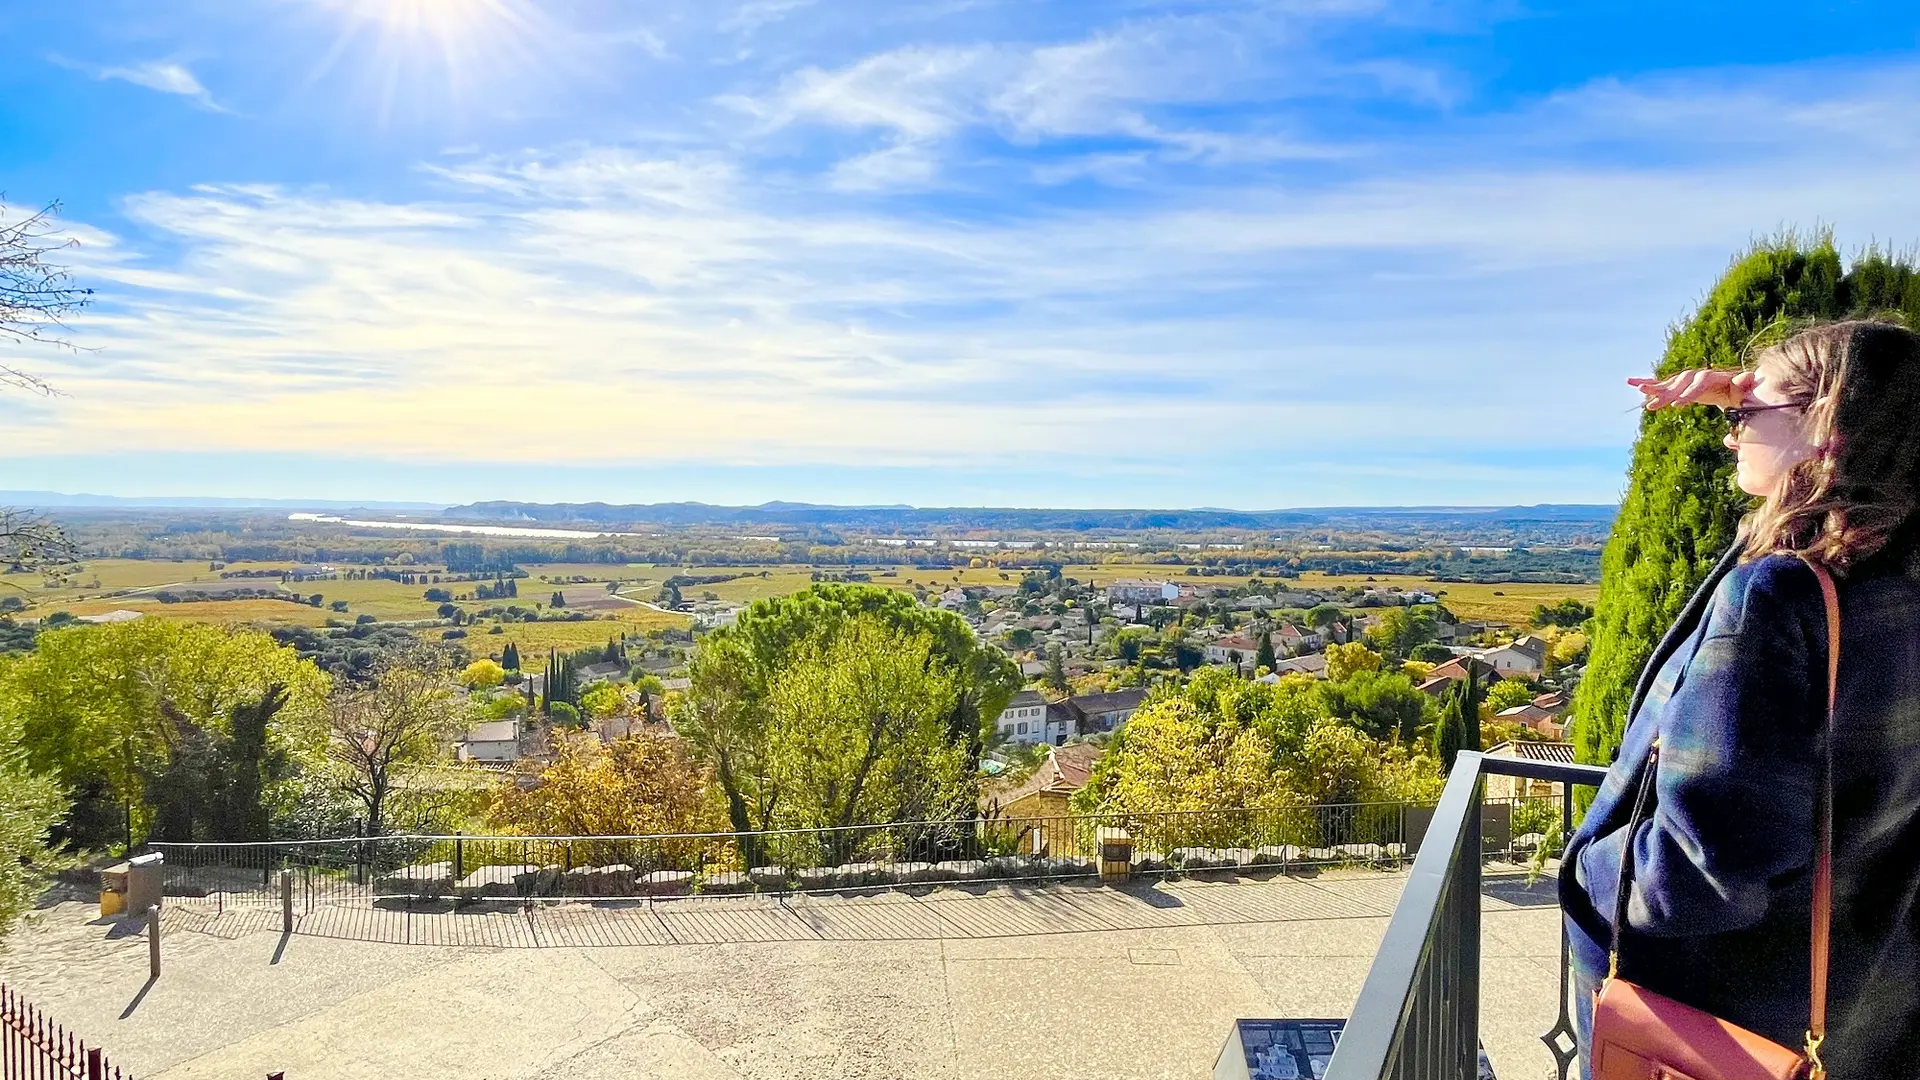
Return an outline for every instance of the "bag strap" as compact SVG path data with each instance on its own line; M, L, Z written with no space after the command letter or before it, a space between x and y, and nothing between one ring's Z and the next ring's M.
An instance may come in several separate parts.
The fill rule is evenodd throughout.
M1811 1077L1825 1076L1818 1049L1825 1038L1833 881L1832 858L1832 750L1837 702L1841 633L1841 617L1837 588L1830 573L1815 561L1804 560L1817 579L1823 596L1828 645L1826 720L1821 751L1821 775L1815 805L1815 847L1811 917L1810 1016L1804 1053L1812 1066ZM1656 735L1639 775L1621 859L1609 944L1609 979L1617 977L1621 934L1627 923L1633 875L1633 840L1652 805L1660 746Z
M1823 595L1828 635L1828 674L1827 717L1821 761L1822 774L1816 806L1816 855L1813 875L1810 1019L1805 1050L1815 1077L1825 1076L1818 1050L1825 1039L1833 888L1832 845L1833 759L1841 642L1841 614L1836 584L1827 569L1809 558L1806 563L1816 576Z

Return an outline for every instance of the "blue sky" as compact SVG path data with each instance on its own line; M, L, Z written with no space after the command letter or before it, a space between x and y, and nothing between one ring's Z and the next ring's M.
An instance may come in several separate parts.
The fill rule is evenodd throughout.
M1830 226L1844 247L1920 243L1920 7L1909 3L1144 3L504 0L108 0L76 6L0 0L0 184L14 212L58 199L77 246L65 257L99 300L71 327L79 352L0 347L0 361L47 376L65 397L0 396L0 486L119 494L401 499L806 501L1075 506L1234 506L1611 501L1617 495L1635 418L1622 378L1651 365L1670 326L1753 236Z

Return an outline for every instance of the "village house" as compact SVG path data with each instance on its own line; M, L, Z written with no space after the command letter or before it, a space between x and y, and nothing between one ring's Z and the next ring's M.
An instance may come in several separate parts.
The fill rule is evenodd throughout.
M1444 692L1454 682L1467 678L1470 672L1484 684L1490 684L1502 677L1502 673L1490 663L1475 656L1460 656L1435 667L1418 686L1421 691L1436 696Z
M1047 703L1041 740L1053 746L1063 746L1069 737L1081 734L1084 726L1084 717L1071 698L1062 701Z
M1324 680L1328 678L1328 658L1322 653L1309 653L1301 656L1278 660L1273 671L1257 681L1274 683L1284 676L1295 674L1308 675L1316 679Z
M1049 747L1046 757L1032 773L1018 781L989 782L981 795L980 808L987 818L998 822L1037 824L1069 815L1071 796L1088 783L1094 765L1103 749L1092 743L1077 743L1069 746Z
M1479 653L1479 658L1491 665L1504 677L1533 678L1544 672L1549 643L1536 635L1527 635L1509 644L1485 650Z
M519 760L519 722L513 718L474 725L455 746L457 760L461 762L511 762Z
M1292 656L1319 651L1326 643L1326 638L1320 632L1290 623L1273 632L1273 643L1278 654Z
M1012 698L996 720L996 728L1008 741L1030 743L1043 741L1043 731L1048 703L1038 691L1022 690Z
M1231 634L1215 639L1204 646L1204 660L1210 664L1243 664L1252 662L1259 647L1258 642L1245 634Z
M1518 723L1553 741L1559 741L1565 737L1566 727L1559 716L1553 711L1529 703L1503 710L1496 714L1496 719L1507 722Z
M1182 587L1173 583L1135 579L1121 579L1107 584L1106 593L1109 604L1150 605L1171 603L1182 596Z
M1135 688L1079 696L1071 699L1083 717L1083 734L1111 732L1121 726L1146 700L1147 690Z

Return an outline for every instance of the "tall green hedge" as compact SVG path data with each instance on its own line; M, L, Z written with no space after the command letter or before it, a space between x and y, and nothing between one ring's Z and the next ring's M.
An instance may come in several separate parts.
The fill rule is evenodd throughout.
M1733 540L1737 523L1753 502L1734 486L1733 455L1724 448L1725 423L1708 409L1674 409L1643 415L1619 515L1603 555L1601 592L1592 623L1590 663L1574 697L1575 739L1580 760L1606 764L1619 744L1633 687L1655 645L1708 571ZM1809 321L1886 314L1920 327L1920 277L1911 258L1869 251L1845 265L1830 236L1801 237L1790 234L1756 244L1730 266L1694 314L1673 328L1656 374L1662 377L1692 366L1737 367L1754 335Z

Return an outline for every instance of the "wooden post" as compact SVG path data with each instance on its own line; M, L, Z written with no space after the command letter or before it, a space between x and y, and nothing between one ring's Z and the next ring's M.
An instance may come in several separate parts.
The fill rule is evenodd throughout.
M149 939L150 963L150 978L157 979L161 973L161 943L160 910L158 904L148 907L147 916L147 927Z
M102 1051L98 1048L88 1048L86 1066L87 1074L87 1080L105 1080L104 1067L102 1056Z
M293 877L290 869L283 868L280 872L280 882L281 902L283 921L283 933L291 935L293 928Z

